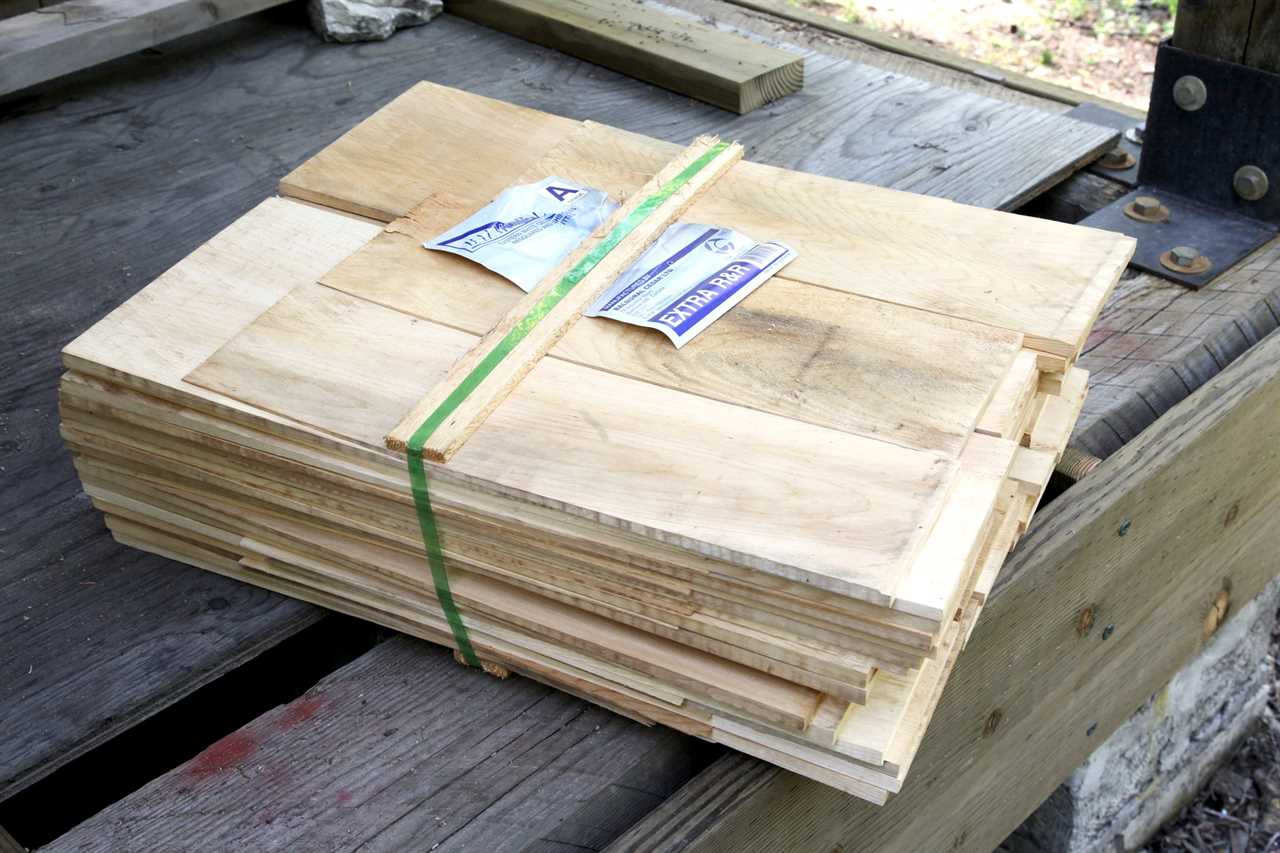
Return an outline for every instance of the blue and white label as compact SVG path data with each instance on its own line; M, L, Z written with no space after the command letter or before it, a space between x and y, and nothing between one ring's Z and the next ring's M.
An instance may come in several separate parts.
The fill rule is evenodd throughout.
M537 183L511 187L505 190L492 202L446 233L423 244L426 248L456 254L476 262L510 280L527 292L533 288L588 236L601 225L618 206L606 193L557 177L549 177Z
M778 242L756 243L744 234L726 228L679 222L669 228L584 314L595 317L603 317L662 331L678 349L755 290L795 257L794 249Z
M729 229L690 223L677 223L669 227L583 314L593 317L602 317L663 332L678 349L769 279L796 256L793 249L777 242L757 243L742 233ZM477 262L530 292L619 207L604 192L558 177L549 177L537 183L507 188L493 201L448 232L423 244L428 249L452 253Z

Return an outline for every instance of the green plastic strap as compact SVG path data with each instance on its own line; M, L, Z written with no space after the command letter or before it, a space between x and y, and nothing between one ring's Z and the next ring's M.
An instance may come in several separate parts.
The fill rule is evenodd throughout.
M634 209L590 252L574 265L556 285L543 296L422 423L406 443L411 488L437 598L448 622L460 653L467 664L474 667L480 666L464 624L454 602L444 561L438 530L430 500L422 451L431 435L563 298L569 293L627 236L656 209L725 150L730 143L718 142Z

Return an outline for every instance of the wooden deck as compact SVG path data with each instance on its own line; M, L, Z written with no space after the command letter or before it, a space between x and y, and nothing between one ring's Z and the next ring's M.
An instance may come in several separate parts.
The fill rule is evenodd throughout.
M1274 396L1274 344L1214 378L1278 325L1280 249L1269 245L1210 288L1195 293L1141 274L1125 279L1104 314L1081 362L1095 374L1076 442L1112 461L1045 511L1001 584L946 697L928 748L938 787L909 788L900 810L867 813L762 765L672 734L642 727L530 682L497 683L453 665L434 646L379 634L363 624L114 544L83 495L57 433L58 352L66 342L267 195L285 173L412 83L424 78L578 118L592 118L683 143L704 129L743 138L753 159L992 206L1076 219L1114 192L1105 180L1081 173L1036 199L1106 145L1106 136L1049 120L1067 108L979 76L929 64L711 0L673 0L671 5L811 51L805 92L742 118L447 16L376 45L321 45L292 6L249 17L0 101L0 146L8 168L0 189L6 262L3 376L0 608L0 823L22 843L61 849L152 849L200 834L216 849L295 846L541 850L602 849L648 812L647 836L676 849L822 849L857 839L902 845L944 841L959 849L989 849L1057 783L1045 773L981 824L942 838L931 820L912 830L903 808L928 809L932 790L960 791L980 777L994 798L1008 750L1016 750L1046 700L1027 689L1000 695L1000 655L1013 644L1063 662L1041 675L1070 680L1117 671L1117 649L1162 650L1128 692L1153 689L1195 650L1189 638L1161 635L1158 619L1122 621L1112 644L1061 656L1079 608L1104 599L1122 614L1152 603L1123 597L1107 578L1131 570L1149 592L1174 577L1180 618L1199 615L1201 586L1230 576L1240 597L1271 567L1261 556L1276 545L1256 510L1267 501L1277 462L1253 450L1275 440L1265 419L1242 420ZM1070 704L1045 729L1052 772L1062 776L1137 703L1108 695L1098 686L1099 727L1086 737ZM1206 578L1207 553L1170 554L1160 541L1201 516L1212 521L1221 564ZM1145 510L1160 520L1114 547L1119 523ZM712 768L656 813L660 802L710 763ZM945 775L975 765L990 776ZM93 779L99 798L77 796Z

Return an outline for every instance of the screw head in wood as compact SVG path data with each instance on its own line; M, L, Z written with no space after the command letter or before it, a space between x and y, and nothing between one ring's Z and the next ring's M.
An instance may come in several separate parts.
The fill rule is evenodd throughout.
M1173 88L1173 97L1176 104L1185 111L1192 112L1196 111L1203 107L1207 100L1207 90L1203 80L1193 75L1184 75L1175 82Z
M1262 198L1267 194L1269 187L1268 175L1261 169L1253 165L1246 165L1239 168L1233 176L1233 187L1237 195L1241 198L1248 201L1256 201Z

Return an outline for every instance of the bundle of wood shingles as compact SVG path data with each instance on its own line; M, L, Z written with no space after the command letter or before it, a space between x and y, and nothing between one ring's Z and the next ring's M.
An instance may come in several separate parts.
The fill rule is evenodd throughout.
M1071 364L1133 247L1125 237L739 161L703 192L683 218L793 245L798 259L680 351L654 331L583 318L524 378L447 463L425 466L454 600L478 656L635 717L715 740L879 804L901 786L943 687L1007 553L1025 527L1081 407L1086 376ZM510 185L555 174L628 198L680 151L678 147L589 122L581 123L421 83L286 177L280 197L263 202L67 347L61 397L63 430L86 488L119 541L450 645L454 642L427 569L404 453L387 449L386 436L523 296L513 285L469 261L420 248Z

